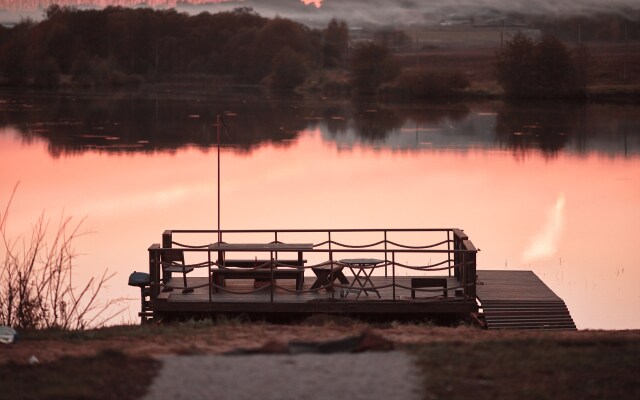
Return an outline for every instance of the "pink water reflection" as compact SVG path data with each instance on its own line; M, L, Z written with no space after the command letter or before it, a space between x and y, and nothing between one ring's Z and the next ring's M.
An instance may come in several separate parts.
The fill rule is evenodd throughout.
M640 299L636 283L640 278L640 257L634 249L640 230L640 158L614 158L595 155L579 156L563 153L551 160L535 154L521 160L508 151L471 150L463 152L450 150L402 152L356 146L350 150L338 149L336 144L323 141L321 131L306 131L290 146L263 145L249 154L222 149L222 229L297 228L382 228L462 227L481 251L478 257L480 269L531 269L566 302L579 328L640 328L640 320L634 313ZM24 146L16 136L5 131L0 137L0 188L6 200L15 181L22 181L11 215L10 228L15 232L27 230L43 209L54 218L64 210L69 215L88 218L85 227L95 232L77 241L79 276L97 275L106 268L119 273L108 289L108 296L138 298L138 290L125 285L129 272L146 269L148 245L158 241L164 229L214 229L216 222L216 152L187 147L174 153L142 154L114 154L89 152L70 158L51 159L44 142ZM131 320L135 320L137 302L132 302Z

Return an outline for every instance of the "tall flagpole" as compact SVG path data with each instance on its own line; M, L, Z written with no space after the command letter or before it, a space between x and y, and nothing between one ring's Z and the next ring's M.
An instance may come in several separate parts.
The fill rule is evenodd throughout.
M220 216L220 208L221 210L220 203L220 134L221 118L218 113L216 122L217 130L217 221L218 239L218 243L221 243Z

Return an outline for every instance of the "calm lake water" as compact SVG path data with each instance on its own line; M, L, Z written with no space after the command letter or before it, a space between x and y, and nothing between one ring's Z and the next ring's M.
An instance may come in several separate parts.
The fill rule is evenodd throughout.
M164 229L214 229L216 225L216 137L213 125L217 112L225 115L229 137L223 135L222 162L222 229L305 228L462 228L481 251L478 256L479 269L532 270L565 301L579 329L639 329L640 233L640 108L636 106L544 104L508 105L498 102L471 104L397 105L322 100L306 101L234 96L222 102L202 96L171 94L140 96L121 95L89 96L16 95L0 93L0 197L4 206L15 183L21 182L10 214L9 233L27 233L43 210L54 222L62 214L87 218L83 227L92 232L76 241L78 281L108 270L117 273L104 294L110 298L133 298L119 322L136 321L139 291L126 285L129 272L147 269L147 247L159 241Z

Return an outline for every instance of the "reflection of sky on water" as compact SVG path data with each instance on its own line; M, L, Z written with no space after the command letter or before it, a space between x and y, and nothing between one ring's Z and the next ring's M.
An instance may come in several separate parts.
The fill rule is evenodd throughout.
M482 251L477 255L481 269L531 269L565 301L580 328L640 328L637 319L629 319L638 300L636 283L640 278L638 252L622 250L635 248L640 231L640 157L603 157L599 154L575 154L563 152L550 159L535 151L525 159L514 158L511 150L479 149L407 152L391 151L383 147L355 146L346 152L327 140L320 124L316 129L303 131L288 147L269 142L253 149L249 154L224 147L222 154L222 227L227 229L302 228L371 228L462 227ZM145 270L147 249L167 229L210 229L215 226L216 194L215 152L187 146L171 152L143 153L113 153L86 151L73 157L51 158L46 140L38 139L25 144L17 131L5 128L0 135L0 190L5 201L16 181L22 181L9 220L10 232L26 231L43 209L54 221L62 210L78 219L87 215L86 228L94 233L83 237L75 244L81 254L77 259L78 273L85 277L107 269L118 274L107 290L110 296L137 298L138 292L125 285L126 276L133 270ZM134 316L140 301L131 301Z
M531 269L566 302L580 328L640 328L637 320L629 320L630 307L638 302L636 283L640 278L638 253L619 250L635 248L640 231L640 118L633 107L604 105L581 107L508 107L496 102L462 106L378 107L344 104L298 104L257 102L249 105L229 104L224 109L234 111L226 120L233 143L222 148L222 228L252 229L269 228L370 228L463 227L481 251L478 258L481 268ZM5 200L16 182L21 181L8 226L14 231L27 229L43 209L54 220L61 210L79 218L86 216L89 235L78 241L80 275L107 268L119 274L108 292L115 297L135 297L139 295L121 283L132 269L145 269L148 245L159 240L164 229L210 229L215 223L215 136L208 121L212 117L211 104L204 102L118 101L101 99L97 101L10 103L0 104L0 194ZM102 141L119 141L115 148Z
M426 124L410 119L404 121L403 125L390 131L386 137L370 139L361 135L352 127L334 137L323 130L323 138L327 141L336 143L340 148L349 148L353 146L367 146L388 148L394 150L457 149L462 150L480 148L495 148L495 116L484 113L471 113L460 120L455 120L447 118L440 122L431 124Z
M548 258L556 255L558 249L560 236L564 225L564 216L565 200L564 195L560 195L553 206L547 212L547 214L543 220L539 231L531 238L531 242L525 249L522 258L525 263L529 263L542 258Z

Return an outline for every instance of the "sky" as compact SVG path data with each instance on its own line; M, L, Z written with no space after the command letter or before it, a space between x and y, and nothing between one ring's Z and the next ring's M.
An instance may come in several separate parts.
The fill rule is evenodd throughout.
M28 18L38 20L42 18L44 10L51 4L69 5L84 8L90 7L101 8L111 5L128 7L147 6L161 8L176 8L180 11L196 14L203 11L216 12L244 6L251 7L262 15L269 17L278 15L306 22L325 21L333 17L364 23L390 24L405 23L437 22L445 18L498 15L505 12L515 12L532 14L557 15L575 14L582 15L598 12L612 12L628 15L628 9L640 10L640 2L636 0L0 0L0 23L17 22L21 19Z

